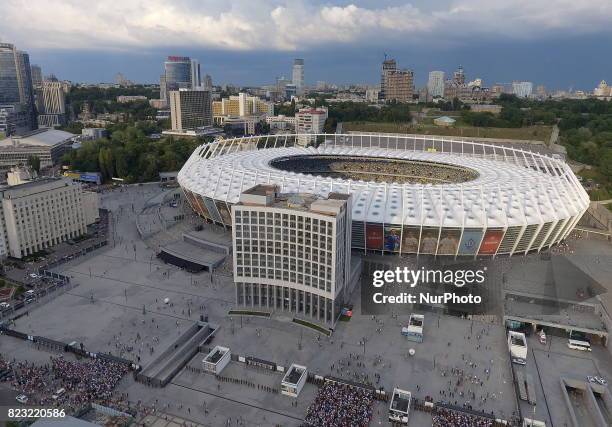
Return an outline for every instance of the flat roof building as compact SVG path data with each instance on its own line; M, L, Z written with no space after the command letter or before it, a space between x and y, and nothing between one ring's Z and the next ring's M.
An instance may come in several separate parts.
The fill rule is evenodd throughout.
M213 122L211 96L210 90L184 90L170 91L171 122L173 131L180 131L193 130L201 127L212 126Z
M57 163L65 152L71 150L74 135L68 132L52 129L40 129L20 136L13 135L13 136L0 141L0 166L13 166L27 163L29 156L37 156L40 160L41 168L50 167Z
M231 359L231 353L229 348L220 346L216 346L211 350L203 360L203 367L204 371L211 373L215 375L219 375L223 369L227 366Z
M0 219L0 255L20 258L37 252L66 240L85 234L87 224L93 222L97 213L92 213L92 203L97 203L97 193L95 199L83 196L82 186L66 178L46 178L0 189L1 206Z
M295 364L292 364L285 374L281 382L281 392L282 394L296 398L298 397L306 381L308 373L307 372L307 367Z
M305 193L279 194L277 186L258 184L242 193L239 204L232 206L234 277L236 288L236 304L240 307L250 307L291 313L298 319L302 318L333 329L343 306L349 298L351 215L351 200L349 195L330 193L326 199Z

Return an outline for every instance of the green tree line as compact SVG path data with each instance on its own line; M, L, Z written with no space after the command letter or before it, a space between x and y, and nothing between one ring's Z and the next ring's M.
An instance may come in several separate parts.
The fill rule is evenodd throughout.
M84 142L80 149L70 151L64 155L62 162L73 170L101 172L105 182L114 177L123 178L127 183L157 181L159 172L175 171L179 170L198 145L210 141L210 139L198 138L182 138L164 137L158 140L153 140L147 137L142 125L132 125L116 126L112 129L109 137L91 141Z

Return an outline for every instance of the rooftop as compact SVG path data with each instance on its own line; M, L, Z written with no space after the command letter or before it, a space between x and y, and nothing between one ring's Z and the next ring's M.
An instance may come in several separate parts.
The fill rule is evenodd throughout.
M71 133L59 130L51 129L40 129L40 130L19 136L13 136L0 141L0 147L17 147L25 145L32 146L42 146L53 147L62 144L71 140L75 135Z

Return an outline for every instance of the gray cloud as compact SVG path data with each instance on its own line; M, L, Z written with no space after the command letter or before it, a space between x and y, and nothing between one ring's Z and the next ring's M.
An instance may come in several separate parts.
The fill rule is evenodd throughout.
M474 38L523 39L546 37L562 34L578 35L610 32L612 17L612 2L608 0L449 0L437 2L359 1L337 4L296 0L229 0L225 1L165 0L28 0L2 0L2 13L0 17L0 39L12 41L25 48L96 49L106 50L178 46L232 50L277 50L282 51L305 50L331 43L363 44L374 45L392 41L409 45L413 43L464 43Z

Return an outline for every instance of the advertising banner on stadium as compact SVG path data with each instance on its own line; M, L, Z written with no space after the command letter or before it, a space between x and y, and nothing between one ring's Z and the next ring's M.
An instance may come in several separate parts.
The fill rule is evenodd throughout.
M483 230L464 230L462 238L460 243L458 255L475 255L478 250L481 241L483 236Z
M384 250L394 252L399 252L400 248L401 238L401 227L393 225L388 225L384 227L385 233Z
M437 246L439 234L440 229L436 227L424 227L422 231L421 236L420 248L419 253L424 254L435 254Z
M479 250L479 255L493 255L495 254L504 234L503 230L488 230L485 234Z
M418 251L419 242L420 228L416 227L404 226L403 228L402 243L402 247L401 249L402 253L417 253Z
M383 250L383 228L381 224L372 224L368 223L366 226L366 245L367 249L372 249Z
M455 255L459 242L461 235L461 230L457 229L449 229L445 230L441 230L440 239L438 246L437 255Z

